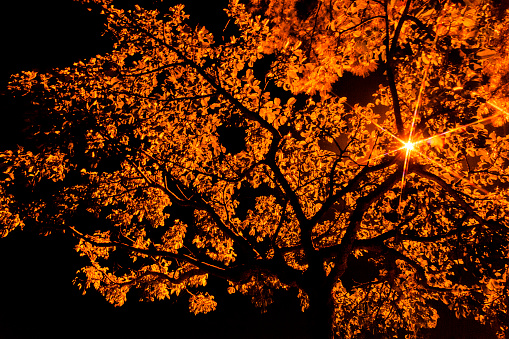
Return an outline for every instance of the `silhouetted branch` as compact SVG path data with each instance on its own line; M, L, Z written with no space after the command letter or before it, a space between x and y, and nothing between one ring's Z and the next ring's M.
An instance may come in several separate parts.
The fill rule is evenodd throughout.
M145 255L152 257L158 257L175 259L184 261L204 270L208 273L221 277L224 277L227 273L225 269L219 266L196 259L188 255L152 249L143 249L128 245L117 241L99 242L93 239L94 236L86 235L78 231L73 227L68 227L74 235L83 240L98 247L113 248L118 248L132 252Z
M349 223L339 245L338 246L336 260L335 258L336 265L330 275L335 280L341 278L347 267L347 260L352 250L354 242L365 212L368 210L372 203L378 199L396 183L401 178L401 171L398 170L393 173L375 189L363 197L357 199L355 210L350 214Z

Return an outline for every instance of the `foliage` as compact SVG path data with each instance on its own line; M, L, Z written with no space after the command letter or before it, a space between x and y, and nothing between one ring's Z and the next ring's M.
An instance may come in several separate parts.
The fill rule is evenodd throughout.
M214 36L204 26L190 27L182 4L166 10L122 9L100 0L109 33L116 39L112 52L45 73L29 71L11 77L10 88L15 95L24 95L33 103L28 138L22 148L2 152L1 206L2 236L23 225L38 225L43 233L65 232L76 239L76 250L91 262L78 273L75 283L85 291L93 287L115 305L123 305L130 290L139 289L144 300L172 298L182 293L190 295L190 312L203 314L217 308L206 282L211 275L226 281L229 293L249 294L257 307L268 308L277 289L293 290L317 327L317 337L418 336L423 328L435 327L438 316L432 302L442 301L459 316L468 316L493 327L502 338L509 325L507 317L509 154L509 139L505 132L509 69L508 18L503 8L488 0L451 1L373 0L348 1L254 0L246 5L232 0L227 9L229 24ZM344 95L336 91L337 83L349 73L365 77L377 69L386 72L370 105L350 105Z

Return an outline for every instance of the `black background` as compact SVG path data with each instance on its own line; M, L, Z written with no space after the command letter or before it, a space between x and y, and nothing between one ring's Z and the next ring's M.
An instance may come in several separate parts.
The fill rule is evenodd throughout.
M0 239L0 339L31 338L146 338L162 335L167 338L313 338L312 333L308 332L305 319L294 295L288 293L281 295L265 315L253 307L247 297L225 294L220 282L209 282L217 287L218 310L209 314L194 316L188 312L185 295L177 301L139 303L135 296L131 296L123 307L114 308L92 289L84 297L72 283L75 273L84 262L73 249L73 243L63 236L40 237L28 232L15 231L6 238ZM70 0L37 1L33 0L3 2L0 11L0 41L2 60L0 66L0 149L10 148L19 143L23 125L21 101L12 99L5 91L9 75L24 70L38 69L42 71L55 67L62 67L107 51L112 43L101 35L103 23L102 18ZM488 338L491 333L467 320L457 320L443 310L442 317L436 330L431 333L434 338ZM224 15L215 1L193 0L188 8L194 23L199 22L207 27L223 21Z

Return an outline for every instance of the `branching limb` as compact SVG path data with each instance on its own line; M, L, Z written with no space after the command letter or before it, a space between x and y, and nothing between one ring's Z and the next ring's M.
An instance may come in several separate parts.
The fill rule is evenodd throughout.
M164 190L173 194L169 197L175 196L178 200L174 200L178 205L187 206L191 206L199 210L204 210L211 217L215 224L225 235L229 237L237 244L242 247L245 253L260 259L260 254L256 251L255 247L246 239L242 236L238 234L228 226L225 223L215 210L203 197L200 193L193 189L184 185L184 191L188 190L187 195L179 188L183 186L179 181L168 173L165 177L170 179L172 185L178 188L184 196L190 196L185 200L179 198L165 186Z
M451 185L438 176L427 171L420 167L416 166L411 171L421 176L434 182L447 192L450 196L454 198L457 203L465 210L468 215L482 225L486 225L500 229L502 228L507 229L507 227L493 220L487 220L478 215L476 211L463 199L460 193L453 189Z
M139 94L131 92L125 91L120 91L110 90L109 93L116 94L120 94L135 97L140 99L144 99L148 100L161 102L168 103L178 101L195 100L213 97L218 95L218 94L214 92L214 93L199 95L187 96L183 97L163 98L158 98L154 96L146 96Z
M407 0L404 8L400 18L396 27L390 48L391 49L387 52L391 55L397 46L398 40L403 26L405 22L408 18L407 15L411 4L411 0Z
M382 245L385 241L394 238L398 241L402 241L404 240L418 242L422 243L437 242L465 233L479 226L481 224L471 225L471 226L456 228L448 232L443 233L430 236L423 237L419 236L401 234L395 230L391 230L380 235L376 237L369 239L355 240L354 247L359 248ZM324 251L324 253L328 252L332 253L331 250L333 248L327 248L328 251Z
M236 233L229 227L225 224L221 218L214 209L214 208L207 203L203 198L199 197L197 201L196 207L199 209L205 210L212 218L215 223L221 231L234 240L234 242L239 244L248 254L254 255L255 258L260 258L262 257L251 243L246 239L242 236Z
M340 244L339 243L336 259L336 265L329 276L335 281L341 277L347 268L347 260L351 253L354 242L357 236L357 233L365 213L371 205L395 184L399 179L401 175L401 171L399 170L393 173L382 183L375 189L365 196L357 199L355 210L351 214L349 223Z
M280 184L284 191L295 213L300 224L306 224L307 220L300 204L298 197L295 192L291 187L289 183L284 176L276 162L272 160L264 161L274 174L276 181Z
M164 39L159 38L149 31L140 25L134 20L126 16L132 25L141 32L153 40L164 46L174 53L184 62L196 70L215 90L231 103L248 119L256 121L264 128L270 132L273 137L279 136L277 129L272 126L269 122L265 120L259 115L249 109L245 106L228 91L224 88L198 64L189 58L181 51L165 41Z
M414 269L416 273L417 281L421 286L428 290L438 292L451 292L453 289L433 286L429 285L425 273L425 269L416 262L405 255L394 249L383 245L382 249L382 253L387 254L395 260L401 260L410 266Z
M422 243L437 242L456 236L460 235L478 227L480 224L473 225L465 227L462 227L463 223L468 219L467 213L465 216L457 220L457 224L455 228L447 232L441 233L431 236L421 236L402 234L398 231L401 226L369 239L357 239L354 243L354 247L361 248L372 246L382 246L386 240L392 239L396 242L405 241L403 240L418 242ZM324 253L328 252L333 253L332 248L326 248ZM403 225L409 222L411 220L405 220L399 225Z
M431 291L440 292L451 292L453 289L434 286L429 285L426 277L426 273L424 268L416 262L407 256L395 249L384 245L365 244L357 247L357 248L361 248L386 256L388 260L394 261L396 260L400 260L412 267L415 272L418 283L424 288Z
M405 18L415 23L419 28L423 30L432 37L435 34L433 30L432 30L428 27L420 20L414 16L410 15L407 14Z
M355 25L345 29L339 32L339 37L341 37L341 35L357 28L367 23L376 19L385 19L385 16L383 15L377 15L362 21L359 23Z
M178 62L174 63L165 65L146 71L138 73L127 73L121 75L124 77L134 77L146 75L161 71L168 68L179 66L184 66L187 64L184 62Z
M392 158L389 160L381 163L371 167L365 166L349 181L347 185L337 192L329 196L322 205L318 212L310 219L310 224L314 227L328 210L332 207L333 204L343 197L348 193L354 190L359 183L364 179L365 179L367 174L374 172L387 168L393 164L396 158ZM331 172L330 176L332 179L333 173Z
M183 261L191 264L215 276L224 278L227 273L226 269L211 263L206 262L202 260L198 260L191 256L184 254L180 254L171 252L152 249L145 249L139 248L116 241L103 242L99 242L93 239L93 236L83 234L71 226L67 228L70 229L75 236L97 247L114 248L118 248L151 257L156 257L169 258Z
M388 59L386 65L387 79L388 79L391 96L393 103L394 114L398 133L400 137L404 130L404 126L401 113L401 108L399 102L399 95L398 95L396 83L393 70Z
M394 72L392 68L392 56L393 48L396 44L399 36L399 32L394 34L392 45L392 47L390 43L390 30L388 14L387 0L384 5L385 9L385 31L386 66L387 77L391 94L392 99L396 125L397 130L399 135L403 134L404 127L401 114L401 110L399 102L399 96L397 92L397 88L394 75ZM400 20L398 24L399 30L400 32L403 21ZM410 6L410 0L407 0L406 6Z
M201 269L191 269L191 270L184 272L173 277L170 277L170 275L161 272L149 271L144 272L140 275L131 280L120 284L121 285L133 285L141 282L144 278L152 276L155 277L155 280L164 280L169 282L173 284L180 284L184 282L190 278L194 276L207 274L207 272Z

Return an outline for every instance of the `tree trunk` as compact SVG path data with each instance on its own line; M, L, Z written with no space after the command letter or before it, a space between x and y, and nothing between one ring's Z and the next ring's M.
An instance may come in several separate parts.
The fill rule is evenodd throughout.
M335 338L332 327L333 321L333 315L334 309L331 295L331 291L327 288L314 288L308 291L310 307L305 311L308 312L309 326L311 332L312 338L321 339L331 339Z

